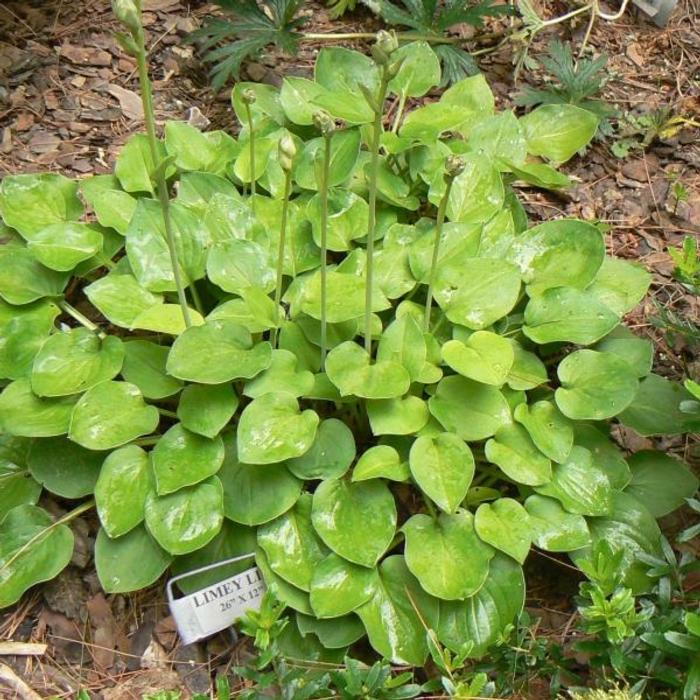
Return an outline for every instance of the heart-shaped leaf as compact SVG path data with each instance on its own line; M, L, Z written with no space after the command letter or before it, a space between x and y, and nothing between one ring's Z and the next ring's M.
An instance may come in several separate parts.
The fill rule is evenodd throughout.
M314 441L310 449L303 455L287 461L287 467L298 478L308 480L341 478L348 469L356 456L356 448L353 433L347 425L338 419L332 418L321 421L319 425Z
M588 546L591 540L586 520L583 516L567 512L557 500L534 494L525 501L525 508L528 514L534 544L538 547L547 551L556 552L570 552Z
M189 431L177 422L159 440L151 454L156 491L161 496L200 482L217 473L224 459L224 446L221 437L208 438Z
M372 431L374 435L406 435L418 432L425 426L429 419L429 412L426 402L416 396L408 396L401 398L367 401L367 413Z
M652 279L650 274L640 266L617 258L606 257L597 275L587 289L594 297L621 317L633 309L644 298Z
M396 449L389 445L377 445L368 449L358 460L352 472L352 481L362 481L370 479L383 478L390 480L402 482L408 480L410 476L410 470L407 462L401 460L400 456Z
M103 381L114 378L121 370L125 352L123 342L115 336L108 336L102 339L93 332L85 328L76 328L68 331L53 334L43 345L34 359L31 376L32 391L39 396L47 397L64 396L80 393Z
M238 456L241 461L248 464L270 464L301 456L311 448L317 431L319 417L311 408L300 412L297 400L291 395L284 392L265 394L249 403L240 416L237 434Z
M410 469L414 480L424 493L446 513L454 513L466 496L474 475L475 467L474 457L468 445L459 437L452 433L440 433L434 436L422 436L416 439L411 448L409 458Z
M352 241L367 235L369 208L366 201L352 192L345 190L331 190L328 197L327 230L327 246L330 251L348 251L352 246ZM316 194L309 200L306 210L306 216L311 223L314 241L317 246L321 246L321 194Z
M522 426L515 424L501 426L496 434L495 438L488 441L485 447L485 453L488 460L497 465L506 475L517 483L534 486L548 482L551 477L551 461L537 449L526 430Z
M575 443L587 449L592 453L594 462L597 466L604 470L608 477L612 487L616 490L623 490L628 484L631 478L630 470L623 453L609 437L609 433L603 432L595 425L588 423L578 423L575 427Z
M548 376L546 367L537 355L524 349L520 343L512 339L509 339L514 352L514 360L507 379L508 386L512 389L517 390L528 390L547 382Z
M183 382L171 376L166 373L166 363L170 349L145 340L132 340L124 343L125 355L122 370L122 375L125 380L137 386L147 399L162 399L177 393L182 388Z
M84 447L94 450L106 450L118 447L140 436L152 433L159 423L159 412L155 407L146 405L138 387L127 382L105 381L89 389L77 402L70 418L69 438ZM113 410L119 405L119 411Z
M337 618L352 612L365 603L371 597L377 574L375 569L369 569L350 562L334 553L331 553L318 563L313 573L310 588L310 601L314 614L320 618Z
M113 272L97 280L86 287L84 291L91 303L112 323L123 328L132 328L135 320L141 313L163 302L163 296L153 293L142 287L133 275Z
M27 589L39 582L50 580L60 573L70 561L73 552L74 536L69 527L64 524L56 525L44 510L32 505L20 505L10 511L0 524L0 608L8 607L17 601Z
M460 374L475 381L496 386L502 386L508 377L514 361L514 351L512 345L507 339L489 331L477 331L469 336L465 342L454 340L449 341L442 346L442 358L450 367Z
M571 353L559 364L558 371L561 387L555 391L555 400L562 413L569 418L580 420L600 420L614 416L622 412L634 399L639 385L634 372L629 364L616 355L584 349Z
M210 250L207 262L207 273L210 280L222 289L227 292L239 295L251 287L262 289L266 293L271 291L274 287L275 281L275 270L268 265L268 256L266 250L260 245L252 241L241 239L233 239L216 245Z
M149 532L166 552L176 555L186 554L198 550L212 540L220 530L223 522L223 488L217 476L207 480L164 496L158 496L153 490L148 494L145 504L145 522Z
M153 180L156 167L148 138L145 134L134 134L128 140L119 153L115 167L115 174L122 188L128 192L148 192L154 194ZM164 145L159 141L156 149L159 163L167 155ZM166 171L167 178L175 171L171 165Z
M296 619L298 627L302 635L315 634L325 649L345 649L365 635L365 629L358 617L350 614L336 618L331 621L317 618L313 616L296 613Z
M551 401L539 401L529 405L523 403L516 407L514 414L515 419L524 426L536 447L547 457L556 462L563 463L567 458L574 443L574 430L573 423L564 416Z
M230 383L216 385L189 385L183 390L178 405L177 414L183 427L192 432L208 438L215 438L229 422L238 406L238 398Z
M320 542L312 525L312 496L306 493L296 503L294 507L274 520L259 527L257 532L258 544L265 553L270 566L275 573L296 587L308 592L310 588L311 580L315 569L328 553L324 545Z
M271 365L271 346L266 341L254 345L250 332L235 322L228 320L207 321L203 326L192 326L176 339L170 351L166 365L168 374L183 380L207 384L219 384L241 378L252 378Z
M625 326L620 325L596 345L594 349L603 352L607 352L617 355L626 361L633 369L638 378L646 377L650 373L653 363L654 347L651 341L637 336Z
M265 552L258 546L255 551L255 557L256 563L262 574L268 589L272 591L276 598L292 609L305 614L313 614L309 601L309 594L306 592L289 583L283 578L275 573L271 568Z
M61 295L69 279L69 274L52 270L40 264L28 249L15 246L1 246L0 251L0 297L10 304L17 305L28 304L44 297L56 297Z
M504 189L500 174L492 164L491 160L475 154L464 154L463 159L465 167L454 179L447 203L447 216L449 220L465 223L483 223L487 221L499 211L503 205L504 199ZM445 186L444 179L440 178L434 182L429 194L430 200L434 203L438 203L442 196Z
M372 399L387 399L400 397L408 390L410 383L410 376L404 367L392 361L380 360L373 363L364 349L354 342L348 341L332 349L326 359L326 372L328 377L340 392L341 396L351 395Z
M386 484L378 480L349 483L339 479L329 479L320 483L313 496L312 522L315 530L328 547L337 554L351 562L371 568L375 565L393 540L396 529L397 514L394 499Z
M527 512L519 502L510 498L499 498L492 503L484 503L479 506L475 515L474 525L479 538L499 550L509 555L521 564L523 564L529 552L532 538L532 529Z
M133 320L130 329L138 329L177 336L181 334L188 327L180 304L170 303L161 304L159 303L138 314ZM197 326L204 324L204 320L197 310L189 308L190 324Z
M77 264L94 256L102 249L103 239L102 235L98 229L87 224L72 222L65 222L50 225L36 233L32 234L28 244L28 248L39 262L50 269L60 271L69 271L74 269Z
M42 491L42 486L34 480L25 466L13 462L10 457L3 449L4 445L0 443L0 523L4 519L8 512L19 505L34 505L38 501Z
M266 393L282 391L289 393L297 397L308 395L313 386L314 378L312 373L305 370L297 371L297 358L292 352L282 349L272 350L271 362L268 368L251 380L246 383L243 394L252 398L257 398Z
M331 141L331 148L329 170L329 187L335 187L348 180L357 160L361 141L359 129L346 129L334 135ZM319 190L315 164L324 150L324 141L322 137L307 141L296 162L294 172L294 178L298 185L304 189L313 190ZM318 108L312 107L314 112Z
M427 348L423 333L417 321L413 316L406 314L392 322L383 332L377 347L377 361L388 361L402 365L410 375L411 381L417 381L421 375L427 359Z
M461 600L475 594L481 587L488 576L489 562L494 555L494 550L478 538L474 528L474 518L468 511L459 510L453 514L442 513L436 519L422 514L413 515L402 527L405 538L405 557L407 566L425 590L432 595L444 600Z
M429 409L433 416L449 431L455 433L464 440L471 441L481 440L494 435L498 429L511 422L510 408L504 396L498 389L457 376L450 376L441 380L434 395L429 400Z
M441 76L440 63L438 57L427 42L421 41L415 41L403 45L392 54L392 61L400 61L399 70L389 83L389 91L404 97L420 97L424 95L433 87L439 85Z
M108 536L113 538L123 536L143 521L146 496L152 487L152 477L151 466L148 455L144 450L135 445L127 445L109 454L102 464L94 490L97 509L101 524Z

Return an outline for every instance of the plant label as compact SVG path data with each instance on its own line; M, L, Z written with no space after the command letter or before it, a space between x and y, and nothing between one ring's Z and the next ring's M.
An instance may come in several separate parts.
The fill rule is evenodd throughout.
M176 581L199 574L203 571L229 564L232 560L226 560L221 562L176 576L168 582L167 591L169 606L183 644L189 644L212 635L232 625L250 609L259 609L266 587L259 568L255 566L240 573L176 599L173 594L173 585Z

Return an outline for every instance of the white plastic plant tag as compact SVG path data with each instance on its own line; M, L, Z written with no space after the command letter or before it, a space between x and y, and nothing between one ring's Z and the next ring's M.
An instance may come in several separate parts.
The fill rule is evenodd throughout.
M266 587L260 571L256 566L185 596L178 598L174 597L173 586L177 581L242 560L255 558L252 553L219 562L178 575L169 580L166 588L169 606L183 644L189 644L212 635L230 626L250 609L259 609Z

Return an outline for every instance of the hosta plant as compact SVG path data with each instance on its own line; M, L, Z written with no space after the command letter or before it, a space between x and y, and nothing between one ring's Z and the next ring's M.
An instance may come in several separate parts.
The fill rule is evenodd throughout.
M635 265L607 256L600 228L579 219L530 224L516 194L518 183L554 188L568 184L556 167L592 139L597 117L571 105L546 105L519 119L511 112L495 112L493 95L480 75L456 83L439 100L409 112L387 131L382 114L387 95L422 95L441 81L437 62L424 42L401 46L382 33L370 57L338 47L320 51L313 80L287 77L281 88L241 83L233 90L233 107L242 127L237 140L222 132L201 133L185 123L168 122L159 141L147 106L148 133L132 137L119 155L114 174L73 181L57 174L7 176L0 187L4 245L0 249L0 428L0 606L12 605L30 586L57 575L72 557L71 520L95 506L100 525L95 544L95 565L105 592L127 592L151 585L168 570L175 573L252 551L269 587L289 611L283 642L292 654L336 659L365 635L378 654L396 663L423 664L431 641L463 656L480 657L517 617L526 594L522 566L532 546L584 560L597 541L608 540L627 586L641 592L649 585L638 553L659 554L659 518L695 492L697 480L679 460L650 450L628 457L611 441L609 421L620 421L643 435L684 432L698 423L678 406L689 398L681 387L651 372L652 347L620 324L623 317L645 294L650 275ZM122 0L116 5L127 28L121 43L139 59L147 104L150 96L137 8ZM54 517L38 504L44 492L65 506L65 516ZM182 584L189 591L213 580L204 575Z

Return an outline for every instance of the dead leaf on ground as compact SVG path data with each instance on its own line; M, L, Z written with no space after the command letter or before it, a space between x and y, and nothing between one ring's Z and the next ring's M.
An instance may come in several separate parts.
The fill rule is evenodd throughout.
M118 100L121 109L125 117L130 120L143 120L144 116L142 103L141 99L137 93L131 90L126 89L116 84L111 84L107 86L107 92Z
M60 47L60 55L68 61L77 65L106 66L111 66L112 58L111 54L101 49L90 47L65 44Z

